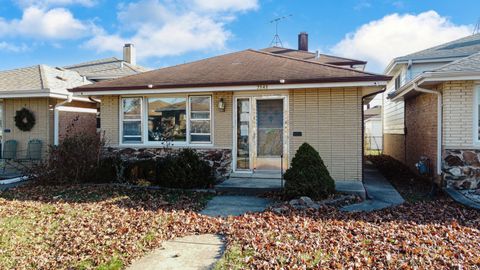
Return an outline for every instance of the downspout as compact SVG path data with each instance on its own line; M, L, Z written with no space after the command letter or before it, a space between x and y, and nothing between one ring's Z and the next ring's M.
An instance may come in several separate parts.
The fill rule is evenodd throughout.
M54 110L54 144L56 147L59 143L59 108L64 105L72 102L73 97L73 93L69 93L66 100L59 103L55 105Z
M442 138L443 134L442 129L443 131L442 107L443 109L442 102L442 94L438 91L436 91L419 87L416 82L413 89L415 90L415 91L432 94L436 94L437 96L437 159L436 170L437 176L441 176L442 174L442 144L443 140Z

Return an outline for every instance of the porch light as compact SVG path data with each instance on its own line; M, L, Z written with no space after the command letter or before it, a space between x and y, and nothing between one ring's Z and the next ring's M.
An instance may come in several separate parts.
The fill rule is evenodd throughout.
M220 98L219 102L218 103L218 107L219 111L224 112L225 112L225 103L223 98Z

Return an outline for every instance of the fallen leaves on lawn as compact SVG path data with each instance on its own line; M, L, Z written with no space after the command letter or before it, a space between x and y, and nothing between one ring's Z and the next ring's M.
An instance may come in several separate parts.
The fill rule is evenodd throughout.
M480 215L478 211L466 209L448 200L403 205L398 207L372 213L345 213L331 207L323 207L318 211L296 211L292 209L284 215L278 215L272 212L245 215L227 220L226 235L231 247L241 247L246 255L244 259L250 269L288 269L292 268L351 269L463 269L480 268ZM224 268L234 268L234 264L227 262L222 262Z
M329 269L465 269L480 268L480 213L460 206L447 199L407 204L397 207L371 213L344 213L333 207L322 207L318 210L297 211L291 208L281 216L270 211L227 218L210 218L197 213L209 195L197 193L156 191L107 185L90 185L92 186L24 187L2 193L0 197L0 268L13 269L91 269L101 265L112 264L125 267L135 259L160 246L162 241L191 234L212 233L222 233L228 242L227 253L220 267L229 269L309 269L314 268Z

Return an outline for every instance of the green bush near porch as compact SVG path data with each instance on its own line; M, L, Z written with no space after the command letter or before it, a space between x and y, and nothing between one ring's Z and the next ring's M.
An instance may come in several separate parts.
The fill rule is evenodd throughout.
M284 176L285 181L285 191L287 196L292 197L307 196L313 199L322 199L333 193L335 189L334 181L330 175L319 154L312 146L307 143L303 143L297 151L292 160L291 167L286 172Z
M212 168L207 161L202 160L196 151L188 148L181 150L178 154L166 156L157 160L156 169L156 179L155 184L165 187L176 188L210 188L215 182Z
M135 160L124 162L123 177L127 183L137 184L145 180L151 185L170 188L185 188L189 189L196 188L209 188L215 184L215 179L212 168L208 162L202 159L196 151L191 149L182 149L177 152L172 152L162 157Z

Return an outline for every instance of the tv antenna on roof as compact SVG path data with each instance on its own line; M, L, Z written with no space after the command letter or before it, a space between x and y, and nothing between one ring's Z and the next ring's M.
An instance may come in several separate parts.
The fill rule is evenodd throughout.
M293 16L291 13L290 15L279 17L276 18L270 21L270 23L275 23L275 34L270 44L270 46L280 47L284 47L283 46L282 42L278 34L278 26L279 22L292 16Z
M473 31L473 35L478 34L480 33L480 18L479 18L475 26Z

